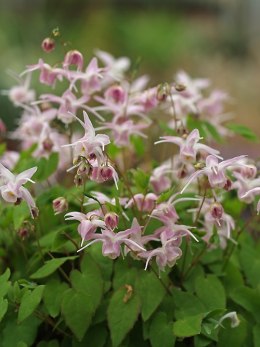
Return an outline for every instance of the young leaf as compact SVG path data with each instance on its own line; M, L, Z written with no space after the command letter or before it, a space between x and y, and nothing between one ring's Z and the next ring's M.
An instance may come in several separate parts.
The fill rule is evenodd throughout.
M45 286L43 285L39 285L41 286L37 286L33 291L27 290L25 293L22 298L18 313L18 322L20 323L33 313L39 304L42 298L43 292Z
M127 288L123 287L114 292L113 296L111 297L107 312L108 316L108 325L110 330L113 347L118 347L121 343L127 334L133 327L138 317L140 306L140 302L138 297L134 291L131 296L132 297L127 297Z

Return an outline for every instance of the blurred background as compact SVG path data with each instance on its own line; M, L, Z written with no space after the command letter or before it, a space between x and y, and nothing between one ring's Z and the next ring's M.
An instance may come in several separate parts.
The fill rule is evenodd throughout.
M215 87L226 90L233 98L228 108L234 113L236 121L250 127L260 136L260 20L260 0L254 0L58 0L0 0L0 89L7 89L15 83L7 73L8 68L20 74L26 65L36 63L41 56L48 61L48 56L40 48L41 41L50 34L53 28L59 27L64 41L70 42L71 49L80 49L89 59L96 48L108 51L116 56L129 56L133 62L141 59L140 73L151 74L153 84L171 80L174 73L182 68L195 77L209 77ZM254 157L259 157L259 151L255 145L238 138L233 140L229 149L230 154L247 153ZM20 112L12 106L6 97L0 95L0 116L12 127L12 120ZM62 47L54 52L59 62L62 52Z

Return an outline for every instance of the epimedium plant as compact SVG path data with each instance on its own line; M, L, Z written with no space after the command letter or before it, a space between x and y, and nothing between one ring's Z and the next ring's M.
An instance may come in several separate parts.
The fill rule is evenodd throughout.
M218 90L209 91L209 81L205 79L192 79L184 72L179 72L173 81L150 88L148 76L136 77L136 69L132 69L129 59L125 57L117 59L105 52L99 50L86 67L83 55L75 49L66 53L61 63L51 66L42 59L35 65L30 65L17 79L19 84L5 92L16 107L21 108L22 114L15 132L7 133L3 121L1 125L1 137L0 192L2 196L0 246L1 259L0 294L0 345L4 347L26 346L49 347L109 346L113 347L140 346L164 347L197 346L239 346L248 347L260 345L260 247L258 235L258 218L254 204L260 189L257 163L244 154L224 160L218 149L211 147L236 133L254 141L258 138L245 126L230 123L230 116L224 113L224 105L228 98L227 94ZM42 47L47 54L55 48L55 43L59 38L59 32L55 29L53 37L43 40ZM49 90L39 96L31 86L31 80L38 73L41 84ZM5 144L9 138L18 140L19 151L11 151ZM166 161L158 164L158 159L167 157ZM155 141L153 149L149 147Z

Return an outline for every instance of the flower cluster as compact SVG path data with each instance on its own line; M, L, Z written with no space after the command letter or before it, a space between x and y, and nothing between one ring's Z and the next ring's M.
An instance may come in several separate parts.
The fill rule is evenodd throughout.
M255 163L242 154L224 161L219 150L204 142L213 138L212 126L220 137L231 136L231 131L225 127L225 121L231 117L224 113L224 104L228 99L227 93L217 90L209 91L209 81L205 79L192 79L184 71L178 72L173 81L149 88L147 75L133 80L127 73L131 64L128 58L122 57L118 59L103 51L97 51L95 56L85 67L85 59L78 50L68 51L60 64L52 66L41 59L35 64L30 66L18 77L19 85L5 92L16 107L22 108L22 115L18 127L11 135L20 141L22 150L32 148L32 157L48 159L52 153L58 153L59 157L56 179L61 175L74 173L74 185L85 187L89 180L93 182L98 191L84 191L78 211L70 211L65 216L65 220L75 220L79 222L78 230L81 240L80 251L98 242L102 243L103 255L114 259L128 254L144 262L145 270L154 257L160 270L173 266L182 255L182 242L204 242L213 247L212 236L218 235L219 247L226 247L227 240L231 239L235 224L234 218L225 211L224 202L230 191L237 191L238 199L245 204L253 203L255 195L260 194L260 180ZM148 128L157 129L159 113L170 117L163 129L166 133L155 142L155 152L167 144L168 153L173 150L168 159L149 173L132 169L127 172L122 160L126 149L133 148L133 138L137 137L146 140ZM1 180L0 192L5 201L18 204L22 198L28 203L33 216L36 207L31 194L23 186L36 171L35 167L15 176L1 164L0 170ZM31 76L39 72L39 82L51 88L51 92L39 95L31 88ZM54 213L59 214L71 208L63 196L53 201ZM9 152L9 159L2 157L2 163L14 170L19 154L13 161ZM45 41L42 48L49 53L54 49L53 42ZM112 144L119 154L111 158L109 150ZM202 128L193 128L190 120L202 123ZM60 93L54 92L57 84L64 90ZM137 175L145 184L138 185ZM114 181L115 187L111 184L103 185L108 181ZM189 205L188 210L181 207L184 203ZM131 167L131 159L126 166ZM260 202L256 208L260 212Z

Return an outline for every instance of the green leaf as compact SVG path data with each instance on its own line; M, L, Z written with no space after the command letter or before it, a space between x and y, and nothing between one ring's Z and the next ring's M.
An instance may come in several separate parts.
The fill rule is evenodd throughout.
M172 327L172 323L168 321L166 313L162 312L157 313L151 323L149 331L149 338L151 342L152 347L173 347L175 344L175 337L173 334Z
M0 298L3 298L7 293L10 286L10 282L8 282L11 273L9 267L0 277Z
M157 204L159 204L163 202L168 200L173 194L175 189L175 185L174 187L172 187L168 190L160 194L159 198L157 200Z
M81 272L77 270L73 270L70 275L72 286L72 288L66 291L62 303L62 313L65 319L66 323L75 335L78 340L82 340L91 322L93 316L101 300L103 292L103 282L100 270L97 265L89 255L85 254L85 255L81 264Z
M128 264L125 260L121 259L119 259L115 262L114 266L114 270L113 285L114 289L118 289L126 284L131 284L129 285L135 286L135 283L138 275L138 271L136 267L133 266L133 264Z
M142 157L144 155L145 149L144 139L142 137L138 136L132 136L131 139L131 143L133 144L136 154L140 157Z
M197 314L199 315L189 316L187 317L176 321L173 325L173 331L175 336L180 337L188 337L200 334L202 321L204 314Z
M137 279L136 284L136 290L141 300L141 312L143 320L145 321L150 318L150 317L159 305L163 299L166 293L165 289L160 281L153 272L143 271ZM162 279L164 282L166 281Z
M211 136L215 141L219 142L223 142L223 138L222 137L217 130L215 126L208 122L207 121L203 121L203 125L206 130Z
M0 298L0 323L1 321L5 315L7 311L8 307L8 303L7 299Z
M240 135L245 138L249 140L254 142L258 142L259 141L258 137L252 130L245 126L240 124L236 124L230 123L226 125L227 128L231 130L236 134Z
M105 345L107 336L107 330L106 326L99 324L98 324L94 326L91 326L88 330L86 334L81 342L72 341L72 347L87 347L85 346L94 347L102 347Z
M59 159L59 154L57 153L52 153L49 157L48 159L44 158L40 158L37 162L36 165L38 168L34 176L34 179L37 181L43 181L47 179L56 171L58 165Z
M134 184L137 188L140 191L144 193L147 190L150 178L150 176L146 173L140 169L135 169L137 170L132 170L134 182Z
M58 280L53 279L55 280L50 280L45 286L45 288L43 296L43 300L46 308L50 316L54 318L58 316L60 312L62 299L65 292L69 287L68 287L67 283L58 281Z
M112 143L109 143L106 147L107 152L108 156L112 159L115 159L118 155L120 152L120 148L118 146L111 142Z
M207 133L204 127L203 126L203 122L199 119L198 119L193 116L189 115L187 118L187 126L190 132L191 131L195 129L198 129L201 136L205 138L207 137Z
M260 322L260 288L254 289L244 286L243 286L236 288L230 295L231 299L236 303L241 306L249 312L254 316L257 322Z
M39 285L41 286L37 286L33 291L28 290L26 291L21 300L21 302L18 313L18 323L20 323L33 313L41 301L45 285Z
M46 277L50 275L54 272L62 265L67 261L69 260L73 260L77 258L77 256L68 256L70 257L65 257L52 259L47 261L46 262L43 266L30 276L33 279L38 279Z
M254 347L260 347L260 324L258 324L254 326L253 329L253 335L254 343Z
M225 270L225 276L222 281L226 289L227 294L229 294L235 289L238 287L242 286L244 282L243 279L243 277L237 266L235 266L230 260Z
M25 219L29 219L28 218L30 215L30 211L27 204L23 201L20 205L16 206L14 210L13 215L14 228L16 229L20 228Z
M230 326L230 322L224 323L223 322L224 328L220 328L219 335L219 337L217 347L230 346L240 347L244 347L245 345L245 341L247 334L247 325L244 319L240 319L240 323L238 327L232 328Z
M87 295L84 294L84 292L79 292L74 289L68 289L65 293L63 297L62 306L62 312L65 319L66 323L78 340L81 341L85 334L91 322L92 315L92 311L91 304Z
M181 319L186 317L189 316L197 315L198 314L207 312L207 308L206 307L201 300L194 295L188 292L185 292L177 289L173 289L173 301L176 308L175 311L175 315L177 319Z
M208 311L226 307L226 300L225 291L222 284L221 283L217 277L213 275L208 275L206 278L200 277L196 279L195 286L196 294L204 304L206 307Z
M1 340L1 347L17 347L18 344L23 342L25 345L32 346L35 340L37 332L38 325L42 322L37 318L32 316L27 319L18 325L17 321L16 316L8 319L7 323L3 329L3 336Z
M132 328L137 320L139 312L140 306L140 302L138 297L134 291L131 296L132 297L127 297L127 290L124 286L124 288L120 288L116 291L114 293L110 300L107 313L108 317L108 325L110 330L113 347L118 347L121 343L127 334Z

